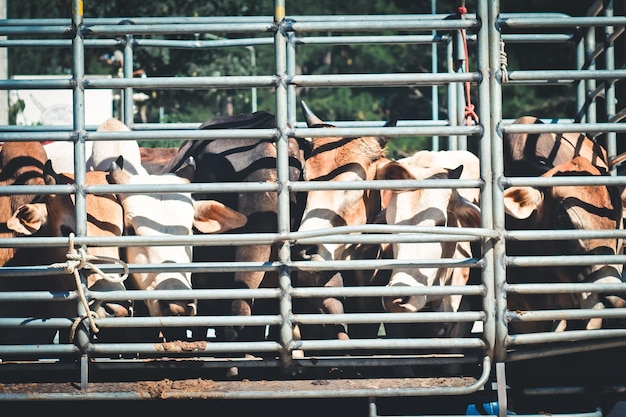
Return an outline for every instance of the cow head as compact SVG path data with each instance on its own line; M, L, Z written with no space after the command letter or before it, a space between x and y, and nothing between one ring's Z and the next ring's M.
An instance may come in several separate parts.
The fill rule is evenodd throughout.
M0 152L0 186L23 185L45 185L43 173L44 165L48 158L46 153L41 143L37 141L30 142L5 142ZM2 195L0 199L0 224L4 225L7 221L20 206L31 202L35 199L36 195ZM5 265L15 254L16 250L12 248L0 248L0 265ZM3 226L0 231L0 237L7 238L14 236L14 232Z
M317 137L311 139L311 148L305 162L304 177L305 181L344 181L348 182L374 180L379 165L388 161L385 157L387 138L367 136L354 138L334 137ZM343 226L360 225L372 222L381 209L380 196L378 190L309 190L299 231L309 231ZM305 259L315 258L326 260L342 259L345 245L328 243L300 249L299 255ZM308 127L334 127L323 122L302 102L302 107ZM388 126L396 125L394 121L387 124Z
M49 194L41 197L39 202L22 205L14 213L7 223L8 228L21 235L27 236L31 235L57 237L67 237L76 231L76 210L74 196L66 194ZM86 199L87 227L87 236L105 237L121 236L123 228L123 217L122 208L114 194L87 194ZM68 248L64 247L29 249L29 256L35 258L37 263L59 263L67 261ZM93 302L91 307L100 317L129 315L130 302L112 302ZM107 291L125 289L118 276L109 281L96 273L90 273L87 278L87 285L90 290ZM44 174L46 185L74 184L73 174L58 174L53 170L50 159L45 163ZM86 252L90 255L116 259L120 258L118 247L89 247ZM107 184L106 173L101 171L88 171L86 175L86 185L100 185ZM59 277L60 283L54 286L56 290L67 290L76 289L70 276ZM27 255L21 254L20 258L24 259ZM37 255L30 252L37 250Z
M146 192L142 193L119 193L124 212L124 221L126 233L146 237L156 237L166 235L184 236L192 235L192 226L205 233L215 233L243 226L247 220L245 216L215 201L194 201L190 193L178 192ZM195 164L192 158L174 173L158 175L133 175L123 169L124 158L120 156L109 168L108 182L115 184L188 184L195 171ZM128 261L132 263L149 264L180 263L190 263L192 259L192 247L188 245L166 246L146 246L128 247L127 252ZM190 272L165 271L163 272L138 272L131 275L137 288L145 290L160 290L191 289ZM196 315L196 301L175 300L171 301L162 301L152 300L146 302L150 315L154 316L177 315Z
M310 139L310 148L306 155L304 170L304 180L311 181L348 182L374 180L379 165L387 161L385 154L388 138L371 136L350 138L329 136ZM376 190L314 190L308 192L299 232L327 230L335 227L361 225L374 221L381 210L380 193ZM337 260L346 259L350 244L322 243L310 246L295 245L292 253L294 260ZM344 278L341 272L297 271L297 282L299 286L344 286ZM332 314L340 314L344 312L343 301L331 297L312 301L317 310ZM325 123L311 112L303 101L302 108L308 127L334 127ZM346 323L335 325L327 331L327 337L348 338ZM386 126L395 125L394 120Z
M400 225L451 227L480 227L480 209L474 204L465 199L457 189L423 188L415 189L387 191L385 215L387 224ZM387 180L418 180L459 179L466 170L463 164L451 170L440 166L452 162L449 157L439 162L440 167L423 167L423 161L411 157L386 164L379 173L379 178ZM468 268L438 268L408 267L393 269L388 286L429 286L450 284L455 277L460 279L452 285L464 285L469 274ZM393 254L395 259L433 259L465 257L471 256L468 242L448 242L393 243ZM383 297L383 307L390 312L413 312L421 310L426 304L435 300L425 295L415 295L406 297ZM478 173L478 159L468 152L466 157L467 173ZM457 307L460 301L455 295L451 304ZM476 174L467 174L475 177Z
M515 228L549 230L575 229L580 230L614 230L623 228L620 190L612 186L576 185L577 186L525 187L511 187L504 191L504 202L505 210ZM622 239L606 237L590 239L584 238L567 240L532 242L508 242L507 246L510 250L528 254L553 255L613 255L622 253ZM592 282L621 283L622 265L593 264L580 266L560 266L544 267L541 273L532 275L533 282ZM623 308L624 302L621 298L609 295L598 298L598 294L558 295L551 305L563 308L575 308L599 306L604 304ZM604 173L583 157L577 157L572 160L555 167L544 174L543 177L568 176L599 176ZM523 269L513 267L508 275L513 282L528 282L529 277L524 277ZM509 308L517 308L514 302ZM539 306L527 306L532 309Z

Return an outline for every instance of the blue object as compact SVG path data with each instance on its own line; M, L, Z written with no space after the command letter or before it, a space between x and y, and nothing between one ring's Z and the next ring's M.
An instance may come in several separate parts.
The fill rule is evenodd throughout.
M466 415L490 415L499 416L499 406L497 401L493 401L491 402L487 402L480 404L470 404L467 406ZM516 415L512 412L507 410L507 415Z

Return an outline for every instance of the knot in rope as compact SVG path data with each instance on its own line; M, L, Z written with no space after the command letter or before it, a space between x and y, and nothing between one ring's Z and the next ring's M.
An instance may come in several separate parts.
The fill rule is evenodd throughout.
M471 87L470 82L464 82L465 100L466 104L464 114L466 121L466 125L469 126L479 123L479 119L474 106L471 101L471 93L470 89ZM460 32L462 40L462 44L465 57L464 62L465 64L464 69L466 73L469 73L469 53L467 44L467 40L466 31L461 28ZM457 10L460 16L467 14L467 8L463 5L459 6Z
M504 41L500 38L500 61L501 79L501 83L508 83L509 80L507 67L508 65L508 60L507 55L505 51L505 45Z
M94 320L97 316L95 312L91 311L83 289L80 274L80 270L85 269L89 269L104 279L111 282L120 283L124 281L129 275L129 270L127 264L122 260L115 258L103 256L89 255L84 248L79 248L78 251L74 248L74 233L69 235L69 250L65 257L69 260L65 263L51 265L50 268L59 267L63 267L68 274L73 274L79 298L83 307L86 312L86 316L77 317L71 329L71 336L73 340L76 328L86 317L89 321L90 327L93 333L99 332ZM95 261L117 263L123 267L124 273L118 278L110 277L91 262Z
M475 106L471 103L470 103L466 105L464 115L466 119L466 122L467 126L471 126L475 124L477 124L479 119L477 114L475 111Z

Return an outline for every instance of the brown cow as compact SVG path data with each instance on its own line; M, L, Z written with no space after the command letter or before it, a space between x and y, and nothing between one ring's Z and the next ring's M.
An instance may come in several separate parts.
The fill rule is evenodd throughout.
M510 187L504 191L505 210L507 214L506 230L557 230L561 229L604 230L622 229L622 207L620 199L620 190L612 186L577 185L573 186L527 187ZM508 267L507 282L512 283L586 282L593 283L621 283L622 265L592 264L579 266ZM604 255L622 254L622 240L615 238L598 238L594 239L575 239L563 241L535 241L513 240L507 241L507 256ZM580 308L624 307L624 300L616 296L597 294L552 294L522 295L514 293L508 295L508 310L531 310L557 308L563 309ZM543 177L568 176L600 176L604 173L582 155L548 170ZM510 324L511 332L515 333L560 330L575 328L596 328L601 325L597 319L588 323L572 322L514 322Z
M505 175L513 177L518 176L540 176L552 168L580 156L585 158L598 168L608 171L610 163L606 151L601 144L581 133L542 133L538 134L518 133L505 133L503 143ZM523 116L512 122L516 124L543 124L541 120L532 116Z
M41 142L5 142L0 153L0 186L4 187L14 185L45 185L43 174L43 168L48 158ZM0 223L3 227L0 231L0 237L7 238L15 236L14 232L6 227L6 223L18 207L24 204L29 203L35 199L36 195L1 195L0 200ZM15 254L15 248L0 248L0 265L5 265Z
M375 180L378 167L388 161L385 157L387 138L383 137L366 136L353 138L335 137L319 137L311 139L312 148L305 162L305 181L356 181ZM306 204L299 232L329 229L338 226L361 225L374 222L381 209L380 193L376 190L316 190L308 192ZM341 243L323 243L306 247L298 246L294 248L294 259L321 261L344 260L350 256L350 245ZM336 286L351 285L344 282L345 274L322 271L298 271L296 283L300 286ZM340 314L344 312L344 303L336 298L312 299L316 311L332 314ZM302 101L302 107L308 127L334 127L320 120ZM339 323L332 328L326 330L326 338L349 339L347 324ZM386 126L395 126L395 121L387 122Z
M0 153L0 185L4 187L15 185L45 185L43 173L44 165L48 158L41 142L5 142ZM0 200L0 213L2 228L0 232L0 237L5 238L16 237L15 232L7 227L7 222L19 207L35 200L36 195L1 195ZM37 289L35 278L5 277L0 280L0 291L17 291L23 288L30 289ZM31 307L23 303L0 303L0 317L29 317ZM28 335L23 332L15 332L10 329L1 329L0 334L0 343L21 343L33 338L29 331ZM17 248L0 248L0 266L6 266L17 254Z
M12 216L7 222L7 227L19 235L26 236L67 237L76 232L76 220L74 196L66 194L50 194L42 197L41 201L25 204L17 208ZM86 199L87 225L87 236L121 236L123 229L123 209L113 194L87 194ZM35 246L19 249L15 257L8 262L7 266L48 265L68 262L68 247L49 247L43 248ZM41 277L19 278L20 284L15 290L48 290L58 292L66 292L78 289L72 272ZM105 291L126 290L119 274L103 275L92 271L87 276L87 287L93 291ZM130 301L113 301L105 302L90 300L89 308L96 313L98 317L128 316L130 312ZM50 303L34 312L42 317L74 317L78 314L76 301ZM64 184L74 184L73 174L58 174L52 169L51 161L47 161L44 170L44 177L47 185ZM105 257L103 263L110 263L112 259L120 259L118 247L87 247L87 255L94 257ZM88 171L86 175L86 185L101 185L108 184L105 171ZM49 342L54 333L50 333L42 340Z

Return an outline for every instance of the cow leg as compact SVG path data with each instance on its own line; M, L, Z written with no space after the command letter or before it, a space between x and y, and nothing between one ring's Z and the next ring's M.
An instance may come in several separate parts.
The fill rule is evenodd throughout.
M323 299L319 299L318 302L321 301L320 310L325 314L344 314L344 305L342 300L335 298L330 297ZM328 328L325 327L326 338L331 339L335 338L339 340L349 340L347 323L337 323ZM325 287L343 287L343 278L342 274L338 272L331 277L325 285Z

